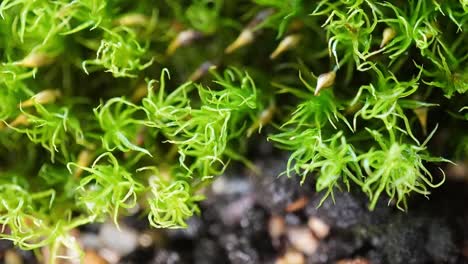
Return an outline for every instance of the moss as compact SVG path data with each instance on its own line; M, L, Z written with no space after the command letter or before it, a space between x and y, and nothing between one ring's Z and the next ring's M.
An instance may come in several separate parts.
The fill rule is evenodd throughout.
M154 227L184 227L187 218L200 212L196 204L204 198L198 194L233 162L239 162L255 170L245 153L251 135L269 127L260 137L291 153L284 175L300 174L302 184L314 183L325 199L336 191L356 187L368 195L370 210L384 194L404 211L411 194L429 195L431 189L443 182L443 174L431 174L431 167L453 160L466 160L468 152L467 128L468 56L467 1L322 1L278 0L233 1L83 1L5 0L0 3L0 118L3 122L0 131L0 187L1 191L0 224L11 231L0 234L26 250L49 246L51 262L62 247L78 247L70 241L70 230L78 226L112 217L116 223L138 203ZM450 150L437 153L430 139L438 136L438 127L452 126Z

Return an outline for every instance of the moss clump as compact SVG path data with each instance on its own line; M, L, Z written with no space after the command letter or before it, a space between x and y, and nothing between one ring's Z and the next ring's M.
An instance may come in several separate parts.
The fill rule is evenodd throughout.
M199 211L196 203L204 198L198 193L232 162L240 162L254 169L245 154L251 136L258 131L268 131L258 136L291 153L285 175L300 174L303 182L314 181L318 192L324 191L324 200L336 190L355 186L368 195L372 210L384 192L401 209L406 210L408 196L413 193L427 194L444 180L443 175L431 175L430 164L466 159L468 152L467 126L468 88L468 4L464 1L322 1L278 0L230 1L214 0L180 1L53 1L5 0L0 3L0 118L3 122L0 131L0 197L0 223L5 229L0 236L25 249L49 247L51 262L64 247L79 249L69 234L73 228L110 217L118 224L118 218L139 203L153 227L185 227L185 220ZM451 144L443 154L432 149L430 139L437 136L437 122L441 128L450 127Z

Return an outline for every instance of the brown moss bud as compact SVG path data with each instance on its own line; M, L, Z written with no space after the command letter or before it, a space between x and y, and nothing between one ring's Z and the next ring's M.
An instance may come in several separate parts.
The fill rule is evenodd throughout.
M250 137L257 128L260 133L262 128L266 124L270 123L273 118L274 114L276 110L276 106L275 104L271 104L270 106L261 113L257 121L255 121L252 125L247 131L247 136Z
M258 25L263 22L269 17L276 12L275 11L275 10L271 8L260 11L252 20L251 20L247 26L247 28L252 29Z
M427 135L427 122L428 108L426 107L420 107L413 110L418 119L419 122L422 128L424 136L425 135Z
M31 98L25 101L18 104L18 107L29 107L34 105L35 104L47 104L55 102L58 97L60 97L61 94L59 90L46 89L38 93Z
M181 31L169 45L166 51L167 56L168 55L172 55L179 47L185 46L190 44L195 40L202 37L202 33L199 32L191 29L189 30Z
M247 28L248 29L244 29L233 43L232 43L225 49L225 53L229 54L242 47L251 43L254 39L254 34L252 30Z
M380 44L380 48L384 47L387 44L396 36L396 31L392 28L388 27L384 29L383 34L382 40Z
M271 60L276 59L279 55L288 50L292 48L296 47L299 42L301 38L301 36L297 34L293 34L293 35L286 36L279 44L275 50L271 53L270 58Z
M325 73L318 76L316 88L314 94L315 96L319 95L320 91L333 85L335 81L336 75L335 71L332 71Z
M9 126L14 127L16 127L22 125L28 125L29 123L28 117L24 114L21 114L9 124Z
M77 178L83 173L83 171L82 167L86 167L90 165L94 156L93 152L89 150L85 149L80 152L78 156L77 161L78 166L77 166L75 171L73 175Z
M148 24L149 22L149 17L142 14L134 13L130 14L127 14L122 16L114 21L115 24L123 26L144 26Z
M55 59L51 56L47 54L38 52L32 52L27 56L20 61L14 64L29 68L34 68L44 66L51 64L54 60Z
M214 69L217 67L215 64L209 61L203 63L188 77L189 81L195 82L197 81L206 74L209 70Z

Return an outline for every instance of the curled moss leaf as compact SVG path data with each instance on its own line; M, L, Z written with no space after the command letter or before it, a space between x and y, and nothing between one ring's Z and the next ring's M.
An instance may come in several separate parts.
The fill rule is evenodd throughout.
M445 162L448 160L441 158L433 157L427 153L425 143L421 145L416 145L394 142L387 142L381 133L374 130L369 130L378 143L379 148L373 148L359 157L364 171L367 174L366 179L362 187L365 192L369 194L371 201L369 208L374 209L381 194L385 192L390 198L396 202L397 207L404 211L407 207L407 198L410 193L418 193L427 196L430 192L427 187L435 188L439 186L444 182L444 178L437 184L432 183L433 180L431 174L425 166L424 162ZM428 139L432 136L431 134Z
M96 54L96 58L92 60L87 60L83 61L82 66L87 74L91 65L93 70L103 68L108 72L112 73L114 77L136 77L135 72L140 71L148 67L153 63L152 58L144 62L145 58L143 58L147 48L139 44L134 32L124 27L119 30L106 30L108 37L102 40Z
M150 91L147 98L143 99L143 104L148 114L148 125L159 128L165 136L168 142L177 146L180 162L190 175L194 173L202 177L210 176L221 173L225 165L224 155L235 159L234 151L229 148L229 142L247 130L243 120L251 115L251 111L259 108L256 87L249 75L235 69L228 69L223 75L215 74L215 82L220 88L210 88L189 83L184 84L176 89L170 94L164 95L165 86L164 71L161 76L158 98ZM187 94L197 89L200 100L200 107L192 107ZM177 110L173 105L178 105Z
M89 212L94 218L99 219L103 218L108 214L112 216L114 222L118 227L118 216L122 208L132 208L136 205L137 199L137 195L144 189L142 184L138 182L134 179L132 174L127 171L110 152L105 152L96 158L91 167L83 167L75 163L69 163L67 166L71 174L71 167L74 166L82 169L90 174L82 176L77 189L78 193L78 200L81 206Z
M165 179L161 173L155 168L141 168L145 170L150 169L155 173L148 178L149 188L148 200L149 210L148 219L151 225L158 228L178 228L187 226L185 220L194 215L199 213L197 202L205 198L201 195L197 195L186 180L169 178Z
M338 132L329 139L316 138L317 142L309 149L314 154L309 156L310 160L301 160L301 169L304 171L300 174L306 175L315 170L319 170L316 185L316 190L319 191L327 190L321 201L322 202L331 194L333 198L333 190L339 188L339 183L342 182L347 188L349 190L351 181L358 185L363 185L363 179L358 162L358 157L352 145L348 144L342 132Z
M50 152L52 161L54 161L56 151L59 152L64 156L69 157L68 146L71 142L80 144L84 143L84 136L79 121L69 113L69 109L65 107L59 108L60 109L49 110L40 104L34 104L36 112L37 113L33 114L23 111L24 116L27 120L27 127L14 127L10 125L8 126L17 132L22 133L27 135L30 141L36 144L40 144L44 148Z
M125 152L131 150L141 152L146 154L152 156L150 152L144 148L138 146L132 142L136 136L139 126L145 123L144 121L137 118L138 111L142 111L142 109L135 105L127 101L123 98L112 98L102 105L94 109L95 114L103 131L105 132L102 138L103 147L107 150L110 151L116 148Z
M381 71L378 70L378 80L377 84L373 84L361 86L357 94L351 103L353 105L360 101L364 105L355 113L353 123L354 128L356 131L357 118L360 117L366 120L373 119L379 119L383 122L391 137L395 137L393 131L399 131L409 135L417 142L418 141L413 134L408 119L404 113L403 108L400 104L400 100L409 96L415 92L418 88L418 82L419 76L407 82L402 82L397 80L394 75L384 76ZM390 87L394 87L391 89L385 89L385 87ZM400 124L400 119L403 123L403 125ZM424 104L420 103L416 102L416 104Z
M381 52L381 50L373 51L372 35L378 23L378 16L383 13L378 6L369 1L360 1L356 2L344 1L337 1L334 3L327 1L321 1L311 15L316 16L327 16L328 18L322 26L327 30L328 45L330 56L334 57L336 65L340 65L340 61L348 60L350 54L356 65L359 70L365 70L369 69L369 64L368 59L372 56ZM371 11L366 13L366 9ZM338 58L343 56L343 60Z

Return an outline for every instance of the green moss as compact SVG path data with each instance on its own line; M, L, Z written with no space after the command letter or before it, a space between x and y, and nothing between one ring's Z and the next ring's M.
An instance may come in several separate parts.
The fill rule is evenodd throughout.
M234 1L125 1L5 0L0 3L0 137L1 162L0 173L0 224L12 232L0 234L26 250L49 246L51 263L62 247L79 248L71 239L70 231L78 226L111 218L118 224L119 218L138 205L154 227L185 227L187 218L199 212L200 191L207 186L234 161L254 169L246 154L253 133L290 153L284 175L302 177L302 184L314 184L325 199L337 191L360 190L368 196L370 210L383 198L405 211L412 194L427 195L444 180L443 174L430 174L449 160L467 160L468 50L468 4L464 1L324 1L276 0ZM450 145L440 154L429 139L438 137L437 125L441 128L451 127Z

